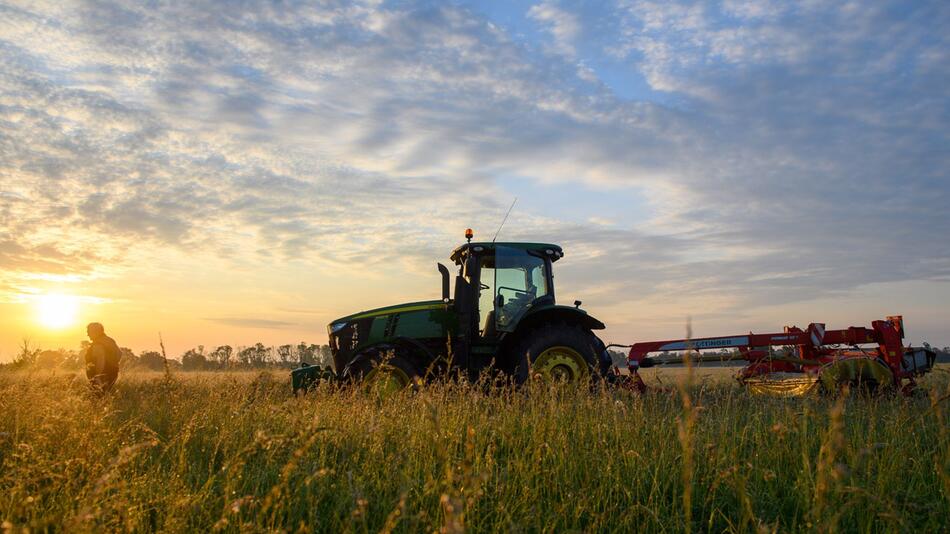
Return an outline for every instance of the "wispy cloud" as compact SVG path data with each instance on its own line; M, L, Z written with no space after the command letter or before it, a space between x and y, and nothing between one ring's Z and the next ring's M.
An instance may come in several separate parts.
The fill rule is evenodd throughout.
M531 7L528 12L529 17L544 25L554 38L557 50L572 57L576 54L574 43L580 31L580 24L577 17L573 14L560 8L556 3L550 0L546 0Z
M224 317L218 318L205 318L204 320L217 323L244 328L251 328L272 329L276 328L281 329L296 326L296 323L283 321L254 318Z

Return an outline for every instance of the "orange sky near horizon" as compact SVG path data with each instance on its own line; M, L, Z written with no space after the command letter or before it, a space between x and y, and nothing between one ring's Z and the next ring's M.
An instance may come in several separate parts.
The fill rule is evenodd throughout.
M307 265L295 265L290 276L283 270L275 277L265 268L235 271L183 269L188 275L150 277L148 273L131 270L120 277L75 283L37 284L35 295L20 295L20 302L0 302L0 316L7 318L0 326L0 362L13 360L23 339L42 349L78 348L85 337L85 325L91 321L103 322L109 335L134 351L159 350L160 334L170 357L177 358L188 349L204 344L207 350L219 345L245 346L260 342L270 346L305 342L321 344L326 343L326 325L334 318L361 310L408 301L437 298L440 281L434 264L446 258L433 258L428 272L421 266L409 266L385 273L341 273L335 276L307 276ZM804 327L811 321L826 322L828 327L869 326L872 320L913 308L905 317L908 343L928 340L942 347L940 340L921 337L928 331L939 331L946 319L940 315L950 292L935 292L926 284L909 282L865 287L846 296L756 307L731 318L726 313L686 313L682 310L726 310L731 303L708 295L668 302L661 298L644 299L634 306L625 303L605 304L595 295L588 297L580 283L561 271L582 260L572 257L568 248L565 258L554 265L560 302L582 299L584 308L609 325L602 337L609 342L619 343L683 337L690 320L694 337L777 331L788 323ZM40 295L68 295L77 302L76 313L67 324L45 325ZM879 303L881 293L898 296L890 306ZM182 264L190 260L185 254L175 259Z

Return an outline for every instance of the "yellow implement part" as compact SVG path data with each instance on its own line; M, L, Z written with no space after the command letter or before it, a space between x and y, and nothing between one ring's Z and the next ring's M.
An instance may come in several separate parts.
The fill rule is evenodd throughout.
M839 387L845 385L856 385L861 384L885 388L891 387L894 383L893 373L888 367L879 361L871 358L858 357L854 358L846 358L831 362L821 368L819 375L827 391L834 391Z
M743 381L752 393L782 397L794 397L817 393L819 389L819 381L817 377L798 373L778 373L778 372L747 379Z

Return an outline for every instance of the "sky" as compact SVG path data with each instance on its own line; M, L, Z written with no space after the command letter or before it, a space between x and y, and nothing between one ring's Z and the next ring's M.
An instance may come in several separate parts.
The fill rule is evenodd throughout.
M440 296L437 261L445 262L467 228L490 240L515 197L517 202L498 240L550 241L564 246L565 257L555 265L559 300L583 300L583 307L609 325L603 339L617 343L684 337L689 322L694 336L779 331L785 325L865 326L887 315L904 315L908 342L950 345L950 37L950 2L727 1L267 2L0 2L0 361L11 360L24 339L44 348L78 347L87 321L100 320L119 344L137 351L157 349L160 335L172 357L196 345L326 343L326 323L357 310Z

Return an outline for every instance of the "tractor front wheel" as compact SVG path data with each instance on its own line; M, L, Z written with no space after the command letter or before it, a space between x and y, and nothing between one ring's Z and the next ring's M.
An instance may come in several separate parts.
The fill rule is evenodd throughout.
M514 375L516 383L523 383L529 378L536 378L559 382L584 383L599 375L597 339L590 331L579 326L559 323L557 324L546 324L529 331L516 345L514 353L517 363Z
M421 375L417 368L408 355L400 354L398 349L371 349L369 353L352 364L346 374L364 390L386 397L405 389L417 387L422 381Z

